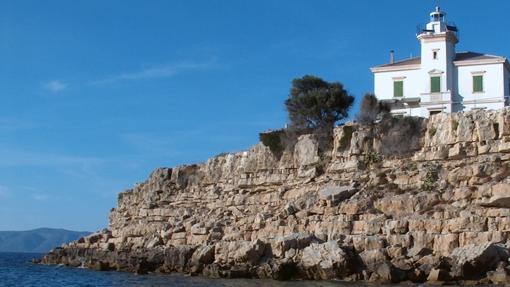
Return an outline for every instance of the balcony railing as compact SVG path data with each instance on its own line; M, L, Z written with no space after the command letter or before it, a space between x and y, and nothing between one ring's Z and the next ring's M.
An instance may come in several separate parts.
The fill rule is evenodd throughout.
M459 41L461 37L461 35L460 31L454 22L448 22L446 23L447 27L447 31L455 33L456 36ZM416 28L416 36L426 33L430 33L433 32L426 29L426 24L418 24Z
M424 93L420 94L422 101L422 102L426 103L435 104L439 104L448 103L452 101L452 95L451 91L446 91L448 92L434 93Z

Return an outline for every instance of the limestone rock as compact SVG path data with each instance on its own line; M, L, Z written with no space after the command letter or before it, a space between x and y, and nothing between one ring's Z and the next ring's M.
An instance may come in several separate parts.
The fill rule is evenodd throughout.
M317 242L317 239L312 235L307 234L303 233L295 233L282 237L276 239L271 245L272 254L276 257L283 257L288 250L293 249L299 250L303 249L308 246L313 242Z
M476 278L479 276L483 275L488 271L495 269L501 260L500 253L497 246L491 243L485 243L480 245L474 245L474 244L461 247L454 250L451 255L454 260L454 274L456 277L467 278Z
M357 189L353 186L328 186L324 188L319 192L319 198L324 201L328 203L329 206L333 206L346 199L350 198L353 194L357 192Z
M481 204L482 205L486 207L508 208L510 208L510 184L504 183L500 183L502 184L497 184L492 187L492 197L487 201Z
M406 275L403 271L397 268L390 263L388 261L377 266L375 273L376 275L377 273L377 282L384 283L397 283L401 282L405 280L407 276Z
M440 282L449 281L450 279L449 273L445 270L441 269L432 269L429 274L427 278L427 281L432 282Z
M150 249L158 246L162 245L163 242L159 236L155 236L150 240L149 241L146 246Z
M204 245L206 246L201 246L196 249L192 255L191 259L190 260L190 265L191 263L193 269L192 272L196 273L202 269L204 265L212 264L214 262L215 258L215 246L213 245Z
M499 266L496 270L488 272L487 274L487 278L489 279L491 283L496 284L502 285L507 284L510 282L508 274L504 267Z
M236 263L247 262L253 264L257 263L261 257L264 253L266 245L261 240L256 240L251 242L249 241L219 242L215 244L215 262L223 264L232 264Z
M311 135L304 135L299 137L298 141L295 147L296 163L297 166L309 166L318 163L320 159L318 153L318 143L316 139Z
M309 277L315 279L329 280L345 276L349 273L349 258L347 253L340 247L336 241L331 241L321 244L313 243L302 251L301 261L300 264Z

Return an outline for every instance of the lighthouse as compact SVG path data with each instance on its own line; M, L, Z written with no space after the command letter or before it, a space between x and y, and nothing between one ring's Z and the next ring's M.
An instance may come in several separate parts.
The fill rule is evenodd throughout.
M379 99L391 104L393 114L427 117L434 114L456 112L473 109L500 109L508 105L510 90L510 65L505 57L473 52L456 52L456 46L459 42L458 27L447 20L447 13L438 6L430 13L428 23L419 29L416 36L420 44L420 57L396 60L393 55L389 63L370 68L374 75L374 92Z

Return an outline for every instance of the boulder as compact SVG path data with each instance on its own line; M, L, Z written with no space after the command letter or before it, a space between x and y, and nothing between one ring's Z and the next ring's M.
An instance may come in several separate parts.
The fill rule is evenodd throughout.
M103 233L101 232L97 232L85 237L84 238L85 243L90 244L94 244L100 241L103 237Z
M203 223L196 223L198 224L194 224L191 228L191 233L194 235L207 235L209 230L205 227Z
M265 249L265 243L259 240L251 241L243 241L239 241L223 242L219 242L215 244L215 262L221 264L235 265L239 263L245 263L256 264L264 253Z
M389 259L385 249L375 249L371 250L366 250L359 254L360 257L364 266L369 270L374 271L380 265L384 263L389 261Z
M288 216L293 215L299 211L294 204L290 203L287 203L283 208L281 214L283 218L287 218Z
M395 267L395 266L388 262L385 262L376 267L375 274L377 274L377 282L380 283L398 283L403 281L406 280L406 273L401 270Z
M441 269L432 269L429 274L427 278L427 281L432 282L442 282L449 281L450 279L449 273L445 270Z
M414 247L410 249L409 249L407 253L408 258L409 257L413 257L417 256L421 257L432 254L432 250L424 247Z
M332 206L336 205L340 202L349 198L355 193L357 192L357 189L352 186L328 186L324 188L319 192L319 198L324 201L329 205L327 206Z
M498 147L498 152L503 153L510 153L510 142L501 142Z
M293 249L300 250L308 246L313 242L317 242L317 239L312 235L304 233L294 233L287 236L277 238L276 240L271 243L271 249L273 256L278 257L283 257L288 250Z
M298 278L299 272L297 268L296 263L291 260L271 260L267 263L262 264L257 272L259 278L270 278L281 281L284 280L290 280L294 278Z
M451 256L453 259L453 264L452 273L454 277L466 279L477 279L483 276L488 271L493 270L497 267L499 262L503 260L500 255L498 248L495 244L489 242L484 244L476 245L472 244L457 248L452 252Z
M313 165L318 163L320 160L318 153L318 149L319 147L318 142L313 135L304 135L299 137L298 141L295 146L294 152L295 156L295 162L296 166L300 167Z
M496 270L488 272L487 275L487 277L491 283L495 284L499 284L502 285L510 283L509 277L504 267L498 267Z
M153 238L148 241L146 247L150 249L162 245L163 243L160 237L158 236L154 236Z
M164 252L164 265L161 269L165 272L182 272L186 270L189 261L194 252L196 247L192 246L182 245L183 246L178 246L166 248Z
M491 189L491 193L492 195L490 199L480 204L483 206L486 207L507 208L510 208L510 184L504 183L494 185Z
M300 266L309 279L316 279L329 280L337 278L341 278L349 274L350 263L349 256L339 245L337 241L330 241L322 244L314 243L302 250Z
M193 254L191 258L191 262L194 264L209 264L213 262L214 262L215 246L213 245L205 245L197 248Z

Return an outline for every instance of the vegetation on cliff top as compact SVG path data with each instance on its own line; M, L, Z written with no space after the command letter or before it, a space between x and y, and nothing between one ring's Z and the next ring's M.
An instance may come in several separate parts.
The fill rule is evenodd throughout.
M328 157L328 153L322 152L332 150L333 134L333 129L336 123L348 117L349 110L352 106L354 99L339 81L330 83L314 76L307 75L293 80L289 95L285 103L289 118L290 124L287 128L260 133L259 138L261 142L271 150L274 155L280 158L285 150L292 150L299 136L312 133L319 143L319 151L323 157ZM423 119L408 117L401 118L391 116L391 106L378 100L374 94L367 94L362 98L360 110L356 116L356 121L362 126L371 130L371 139L381 143L381 148L376 152L371 150L371 155L377 155L377 157L367 155L367 162L371 162L376 158L392 156L400 156L419 149L421 137L424 131ZM339 148L344 149L349 145L354 128L347 125L344 129L344 135Z
M348 117L348 112L354 101L354 97L350 95L341 83L337 82L330 83L314 76L307 75L303 77L293 80L289 96L285 103L286 108L288 112L291 126L300 129L310 129L314 130L321 129L332 129L336 122Z
M354 97L350 95L341 83L337 82L327 82L317 76L306 75L301 78L294 79L287 99L284 104L288 112L290 124L287 128L283 129L265 132L259 134L260 141L272 151L276 156L280 157L285 149L292 149L300 135L307 134L314 134L319 140L321 150L326 150L331 148L333 128L337 122L348 117L348 113L354 101Z
M361 103L360 110L357 115L356 118L357 121L362 124L372 124L377 120L382 118L390 113L391 109L389 105L379 101L375 95L369 93L364 96Z

